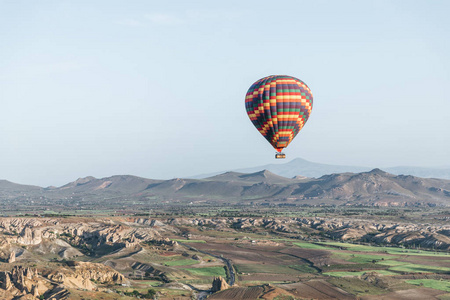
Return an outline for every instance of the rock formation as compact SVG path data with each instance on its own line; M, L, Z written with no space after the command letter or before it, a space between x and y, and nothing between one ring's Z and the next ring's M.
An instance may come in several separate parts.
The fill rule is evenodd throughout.
M53 281L68 287L85 289L88 290L93 290L97 287L92 281L101 283L120 284L129 284L129 281L120 273L108 266L102 264L94 263L71 261L67 263L68 268L62 268L46 274L47 278Z
M36 270L26 267L18 266L14 266L11 271L0 272L0 288L9 292L13 295L23 295L38 296L52 289L52 286L40 276L38 275Z
M34 297L38 297L40 296L39 293L38 289L36 285L32 285L31 292L31 293Z
M27 227L24 227L22 231L21 231L17 240L18 243L26 245L36 245L42 242L42 233L40 229L34 229L32 230L29 226L25 226Z
M225 280L225 279L220 276L218 277L214 277L212 284L211 292L216 292L230 288L230 287Z
M113 269L102 264L81 262L68 262L67 265L53 270L44 270L43 276L39 275L36 269L20 266L15 266L9 271L0 272L0 299L15 299L21 297L26 297L21 299L35 299L41 295L45 294L48 299L67 299L69 293L65 288L72 288L92 291L97 289L95 282L111 284L129 284L129 282L124 276ZM3 296L2 292L7 292L9 296Z
M15 251L12 251L10 254L9 258L8 259L8 263L12 263L16 261L16 256Z

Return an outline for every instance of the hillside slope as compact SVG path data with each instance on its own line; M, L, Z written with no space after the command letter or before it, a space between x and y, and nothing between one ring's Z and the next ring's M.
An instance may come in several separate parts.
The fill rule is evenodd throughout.
M177 178L169 180L155 180L126 175L97 179L93 177L82 178L57 188L44 188L14 184L9 182L0 182L0 193L2 200L12 203L26 200L51 202L56 200L63 203L77 202L81 203L91 203L104 200L107 206L110 198L117 204L133 200L145 201L152 198L154 202L194 202L199 201L211 204L218 203L245 203L250 202L259 203L290 203L300 205L366 205L399 206L419 205L444 206L450 205L450 180L422 178L408 175L395 175L376 169L368 172L354 173L339 173L323 176L319 178L286 178L265 170L249 174L230 172L203 179L185 179Z

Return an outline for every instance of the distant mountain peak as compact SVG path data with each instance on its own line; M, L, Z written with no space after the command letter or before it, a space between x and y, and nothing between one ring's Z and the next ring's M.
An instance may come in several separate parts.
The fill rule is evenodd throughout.
M260 171L252 173L242 174L238 177L243 180L256 182L275 183L286 183L295 180L291 178L287 178L276 174L266 169Z
M263 170L256 172L248 174L243 175L243 176L248 177L255 177L260 176L264 178L272 178L276 177L285 178L282 176L280 176L266 169L263 169Z
M435 168L413 167L396 167L382 168L385 170L373 169L369 167L337 165L334 165L314 162L300 158L295 158L290 161L283 163L269 164L250 168L246 168L235 170L235 171L243 173L251 173L258 172L262 170L268 170L273 173L287 178L291 178L299 175L308 177L309 178L319 178L324 175L338 173L356 173L367 172L373 175L378 174L382 176L386 176L390 174L398 175L402 174L425 178L437 178L450 179L450 168ZM201 176L195 178L202 178Z
M253 173L256 175L261 175L267 178L268 176L272 176L273 175L278 176L271 172L266 169L263 170L259 172Z
M223 173L217 176L225 176L229 175L236 176L242 175L242 173L232 171L228 171L228 172Z
M307 160L299 157L295 158L288 163L297 162L306 162L310 163L311 162Z
M384 176L387 175L391 175L391 174L382 170L378 168L375 168L368 172L366 172L364 173L375 175L380 175Z
M96 178L92 176L88 176L83 178L79 178L74 182L76 185L80 185L85 184L91 181L96 179Z

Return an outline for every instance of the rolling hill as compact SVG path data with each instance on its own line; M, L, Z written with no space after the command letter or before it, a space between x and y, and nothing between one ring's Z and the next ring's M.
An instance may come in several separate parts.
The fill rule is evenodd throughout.
M169 180L155 180L127 175L115 176L98 179L93 177L84 177L60 187L44 188L16 184L6 181L0 181L0 193L2 200L8 200L10 204L25 199L39 201L43 199L49 203L56 200L62 203L79 199L90 202L108 199L113 199L117 203L128 203L126 201L151 199L155 202L198 202L211 204L218 203L287 203L299 205L339 205L418 206L422 205L435 206L450 206L450 180L440 179L422 178L409 175L393 175L379 169L375 169L367 172L353 173L336 173L315 178L306 178L302 177L288 178L277 175L267 170L250 173L229 172L203 179L185 179L177 178Z

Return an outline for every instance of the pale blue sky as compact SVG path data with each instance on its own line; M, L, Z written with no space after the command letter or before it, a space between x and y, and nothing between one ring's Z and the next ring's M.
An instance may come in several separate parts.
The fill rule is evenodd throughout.
M118 174L131 174L151 178L170 178L273 163L274 150L259 134L248 119L244 106L244 96L249 86L259 78L274 74L294 75L307 83L314 95L314 107L309 121L285 152L289 159L301 157L315 162L380 167L402 165L425 166L450 166L450 146L450 40L449 1L67 1L0 1L0 178L22 183L42 185L61 185L82 176L103 177Z

